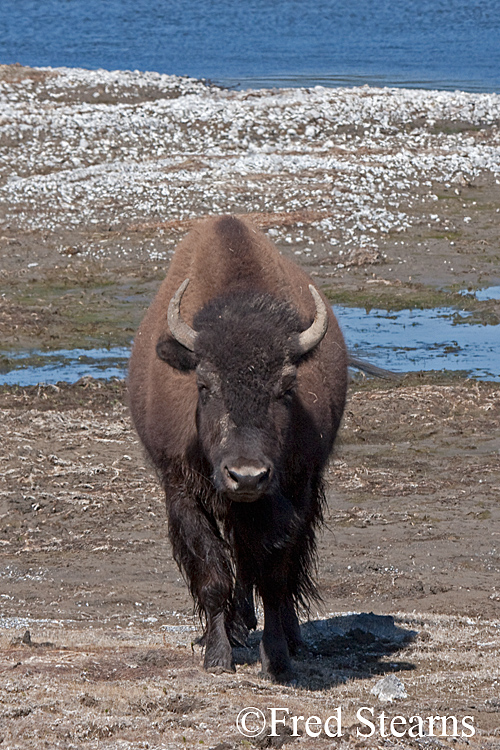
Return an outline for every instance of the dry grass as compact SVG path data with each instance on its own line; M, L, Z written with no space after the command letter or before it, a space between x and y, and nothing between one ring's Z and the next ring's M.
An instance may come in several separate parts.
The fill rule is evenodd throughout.
M247 219L260 229L265 229L271 227L286 227L295 226L298 224L309 224L327 217L329 214L325 211L309 210L305 209L286 212L251 212L243 214L234 214L240 218ZM160 222L147 222L134 224L129 227L129 231L167 230L188 231L208 217L204 216L196 219L176 220L171 220Z
M259 676L257 635L248 648L237 652L237 674L209 675L202 670L200 648L192 644L199 631L184 584L169 556L161 494L143 459L123 403L123 386L83 382L73 387L20 389L0 394L3 430L1 459L3 479L0 489L0 574L2 610L0 636L0 738L8 749L57 748L174 748L204 746L213 748L278 747L286 740L305 748L441 747L500 748L498 581L498 460L500 413L497 386L492 384L408 385L388 390L361 388L351 394L338 453L330 468L328 525L320 537L319 582L326 603L312 618L321 630L303 630L310 650L296 662L297 680L292 686L273 685ZM356 733L363 729L355 713L363 705L392 716L473 716L476 733L472 738L381 737L379 732L364 741ZM269 707L287 707L291 715L329 717L338 706L342 708L343 738L308 737L299 721L300 737L292 737L290 721L282 737L245 740L234 726L238 712L246 706L260 707L269 721ZM413 630L413 638L396 640L357 627L340 634L334 613L351 610L394 615L397 633ZM370 689L385 674L395 674L404 684L408 697L391 704L381 704Z

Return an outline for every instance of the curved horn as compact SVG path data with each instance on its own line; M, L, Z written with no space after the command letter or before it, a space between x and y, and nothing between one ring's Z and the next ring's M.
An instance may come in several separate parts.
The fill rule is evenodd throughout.
M191 351L194 351L194 346L197 335L197 332L184 322L180 313L180 306L182 297L189 283L189 279L185 279L171 299L169 303L167 315L167 320L170 331L175 339L186 348Z
M310 327L298 335L298 349L300 354L304 355L318 345L326 333L328 326L328 310L319 293L315 287L311 284L309 289L314 299L316 307L316 312L314 320Z

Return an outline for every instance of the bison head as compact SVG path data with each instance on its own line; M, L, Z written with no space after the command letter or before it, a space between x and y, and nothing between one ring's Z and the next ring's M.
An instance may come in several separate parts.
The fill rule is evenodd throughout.
M158 341L157 356L182 372L195 371L198 389L197 426L200 446L211 467L212 480L217 491L235 501L251 503L272 490L284 468L285 445L293 438L291 434L297 407L295 392L298 366L320 342L326 332L328 323L327 309L316 289L310 286L316 307L316 315L311 325L304 330L297 311L289 304L268 294L240 291L221 296L211 301L195 315L192 329L182 318L180 312L181 299L189 280L185 280L169 303L168 320L171 337Z

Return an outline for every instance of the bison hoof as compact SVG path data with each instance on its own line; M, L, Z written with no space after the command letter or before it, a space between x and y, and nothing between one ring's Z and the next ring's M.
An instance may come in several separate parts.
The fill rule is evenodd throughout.
M259 673L259 677L270 680L274 683L283 684L295 684L296 682L297 676L291 667L284 671L274 672L267 670L262 669Z
M282 652L271 657L268 656L262 642L260 643L260 653L262 665L260 676L270 679L274 682L279 683L291 683L296 677L287 653Z
M215 654L206 652L204 662L204 667L206 671L217 674L225 672L235 672L235 666L232 657L232 652L230 648L228 653L223 653Z

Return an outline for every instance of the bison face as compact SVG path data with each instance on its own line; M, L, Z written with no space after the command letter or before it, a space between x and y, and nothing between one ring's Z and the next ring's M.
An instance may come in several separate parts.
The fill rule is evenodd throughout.
M291 422L297 369L292 364L275 362L274 372L269 372L269 353L262 350L245 362L241 351L226 356L224 364L214 362L213 351L210 359L203 357L196 368L198 395L197 419L198 437L204 453L212 468L212 479L216 489L234 501L251 502L270 491L279 479L283 462L282 458Z
M160 341L157 346L158 356L178 370L195 374L198 391L197 418L198 440L203 453L211 466L212 480L217 491L234 501L252 502L269 492L279 483L285 464L285 447L290 440L296 399L297 367L313 346L303 350L304 335L317 323L317 319L305 333L297 312L287 303L265 294L238 292L212 300L195 317L193 330L180 319L180 329L169 313L169 326L175 337ZM316 333L314 346L320 341L327 327L323 321L320 336Z

